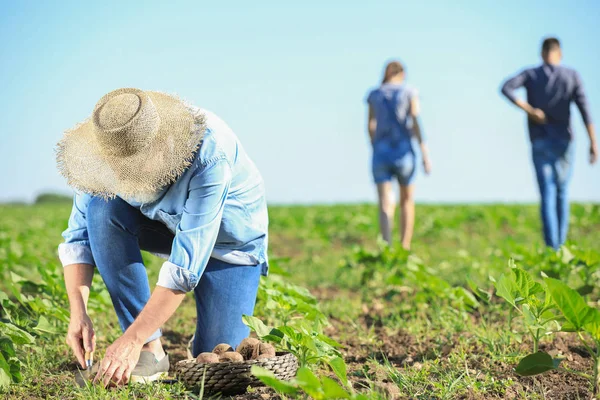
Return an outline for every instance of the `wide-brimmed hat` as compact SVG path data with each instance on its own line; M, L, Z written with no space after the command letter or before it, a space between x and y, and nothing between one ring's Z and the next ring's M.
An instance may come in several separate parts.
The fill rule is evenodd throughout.
M56 153L58 169L72 187L95 196L110 198L117 196L136 198L150 196L176 180L189 167L206 129L204 115L199 109L191 106L174 96L163 93L130 88L123 88L108 93L98 101L91 116L83 122L66 131L57 146Z

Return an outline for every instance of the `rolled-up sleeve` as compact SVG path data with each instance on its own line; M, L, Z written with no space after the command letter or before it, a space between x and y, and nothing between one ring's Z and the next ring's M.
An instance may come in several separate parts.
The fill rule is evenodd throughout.
M501 93L506 97L512 102L514 103L518 100L514 92L517 89L526 85L529 78L529 74L528 70L526 70L513 77L504 82L501 88Z
M62 235L65 241L58 246L58 254L63 267L72 264L86 264L95 265L89 242L86 215L87 207L91 199L90 195L83 193L76 193L74 196L72 209L67 228Z
M185 292L192 291L197 285L208 262L219 233L223 211L230 187L232 174L230 166L226 159L218 159L199 169L191 180L181 220L176 229L175 235L169 260L164 263L160 271L157 285L174 290Z
M592 124L592 119L590 114L588 101L587 100L580 75L577 73L575 73L575 85L574 96L573 100L576 104L581 114L583 120L586 125Z

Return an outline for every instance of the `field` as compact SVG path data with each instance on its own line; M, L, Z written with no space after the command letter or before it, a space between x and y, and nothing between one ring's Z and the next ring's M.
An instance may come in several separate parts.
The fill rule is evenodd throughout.
M280 345L301 354L305 372L293 385L256 389L238 399L302 398L411 399L590 399L593 395L600 328L600 320L594 320L600 294L600 205L574 204L569 245L558 253L543 249L536 205L417 206L417 222L412 253L386 248L377 243L376 208L372 205L271 207L270 246L273 273L263 281L255 316L271 327L290 327ZM74 385L73 372L76 368L63 336L68 324L68 309L56 248L70 211L69 203L0 206L0 386L6 399L64 398L69 399L156 398L199 398L179 385L131 386L117 390L95 387L80 389ZM102 279L96 275L89 311L98 335L98 354L120 334ZM185 358L185 346L194 329L195 308L190 295L165 328L165 343L173 361ZM560 369L533 376L521 376L514 371L520 360L539 349L552 357L549 366L539 361L521 375L528 375L536 368L553 369L560 358ZM145 253L151 282L155 282L161 261ZM568 285L586 297L584 301L561 285ZM589 313L590 323L581 320Z

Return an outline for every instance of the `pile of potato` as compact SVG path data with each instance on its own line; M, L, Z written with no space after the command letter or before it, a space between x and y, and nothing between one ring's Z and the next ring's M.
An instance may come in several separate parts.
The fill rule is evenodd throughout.
M215 347L212 352L205 352L198 355L196 362L202 364L224 362L241 362L249 360L257 360L274 357L276 354L274 346L268 343L263 343L255 338L245 338L235 350L228 344L220 344Z

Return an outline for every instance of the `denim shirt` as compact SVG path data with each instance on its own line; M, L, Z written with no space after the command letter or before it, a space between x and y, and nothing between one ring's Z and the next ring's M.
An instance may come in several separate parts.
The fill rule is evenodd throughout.
M148 218L164 223L175 235L170 255L161 268L157 285L175 290L186 292L192 291L197 285L210 257L235 265L260 265L265 276L268 270L267 258L268 217L263 180L258 170L231 129L213 113L203 110L205 114L207 128L202 142L191 166L173 183L161 191L154 200L146 202L124 199ZM67 229L63 233L65 242L59 245L59 255L63 266L76 263L95 265L86 228L86 209L92 197L84 193L76 193Z

